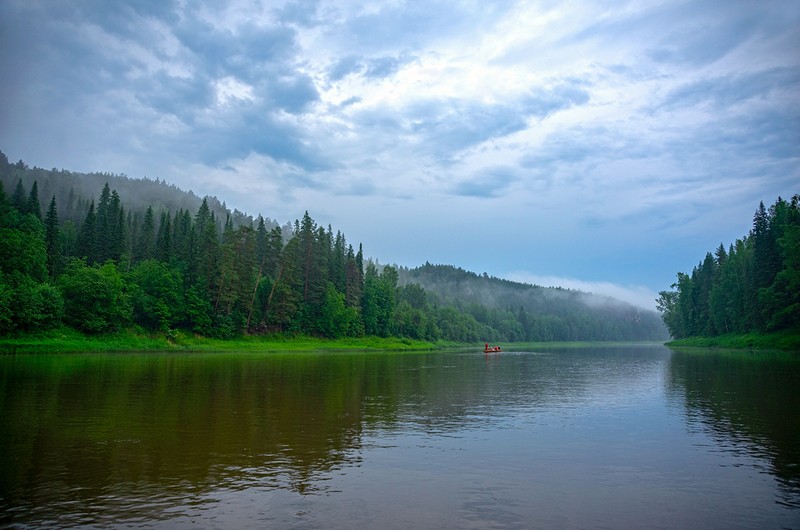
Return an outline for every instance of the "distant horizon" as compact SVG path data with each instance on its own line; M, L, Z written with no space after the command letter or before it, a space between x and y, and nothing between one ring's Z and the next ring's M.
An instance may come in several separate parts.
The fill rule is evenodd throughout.
M307 209L321 225L333 225L382 261L408 266L429 262L448 263L504 279L527 278L614 297L654 310L656 296L722 242L726 247L748 233L756 207L800 192L800 3L784 0L767 3L697 1L578 3L336 2L328 0L277 0L264 6L242 1L203 5L157 0L98 3L8 0L0 10L0 144L10 160L80 172L99 171L166 182L200 196L216 196L232 209L277 220L299 218Z

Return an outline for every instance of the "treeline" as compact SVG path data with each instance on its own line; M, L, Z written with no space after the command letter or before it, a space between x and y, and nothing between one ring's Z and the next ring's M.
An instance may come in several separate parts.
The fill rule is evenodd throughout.
M1 332L28 331L66 324L87 333L114 331L134 324L153 330L185 329L208 336L228 337L248 330L299 333L332 337L369 334L387 336L391 330L385 321L392 315L394 286L391 268L378 274L373 264L364 269L361 248L356 254L341 234L317 226L308 214L295 224L293 237L285 244L281 227L268 230L261 217L256 226L234 226L229 216L221 223L204 200L195 214L181 208L173 216L166 212L157 217L149 207L141 218L126 212L118 193L105 185L96 206L92 201L79 227L59 222L57 202L53 196L43 216L36 183L27 192L20 181L10 197L0 188L0 328Z
M454 333L466 340L478 340L484 336L501 341L561 341L662 340L667 338L667 332L657 313L640 308L611 298L578 291L530 285L478 274L448 265L434 265L427 263L420 267L412 269L399 268L400 282L403 288L413 290L415 284L424 289L430 305L449 308L468 317L452 324L458 326Z
M671 290L659 292L658 307L671 334L675 339L699 336L709 337L731 333L766 332L800 328L800 195L796 195L788 202L779 197L768 209L761 202L755 213L752 228L747 236L739 239L727 249L721 243L714 253L708 252L703 260L688 274L679 272Z
M0 180L8 193L12 193L20 179L25 189L29 190L36 181L39 196L47 200L55 195L59 209L59 217L61 222L71 221L77 225L81 223L92 200L97 201L99 191L107 184L125 198L126 208L129 212L140 215L150 206L158 217L162 211L174 212L180 209L196 212L203 199L191 191L184 191L162 180L146 178L132 178L125 175L102 172L83 173L53 168L48 170L34 166L30 167L22 160L9 165L7 156L0 151ZM217 197L205 197L208 206L218 219L225 219L230 216L235 226L253 224L257 221L251 216L235 209L231 210ZM279 224L275 221L265 217L266 228L271 228Z
M223 339L240 334L285 333L327 337L392 336L433 341L441 339L462 342L655 339L664 337L663 324L638 308L576 292L529 286L473 275L452 267L429 265L410 271L365 260L361 245L354 249L342 233L319 225L306 213L301 220L281 226L273 221L213 207L214 200L202 199L196 208L168 207L164 201L146 205L138 197L133 207L107 182L87 197L75 192L75 174L28 168L22 161L12 165L0 154L0 334L25 333L67 324L86 333L104 333L135 326L171 335L177 329ZM488 297L456 299L443 294L444 280L453 271L479 280L485 289L498 290L491 304ZM38 176L47 175L49 198L41 203ZM122 182L136 194L135 182L121 176L113 182ZM528 291L541 294L533 297L519 294ZM6 189L1 183L11 181L14 185ZM507 287L518 294L504 293Z

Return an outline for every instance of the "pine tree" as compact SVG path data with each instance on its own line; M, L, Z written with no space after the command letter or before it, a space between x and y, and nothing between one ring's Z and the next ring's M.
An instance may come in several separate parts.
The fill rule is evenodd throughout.
M39 219L42 220L42 215L40 203L38 196L38 183L35 179L30 191L25 207L26 213L31 213Z
M348 307L356 308L361 311L364 278L358 265L357 258L354 254L352 245L349 245L348 247L345 265L345 274L346 278L345 293L345 302Z
M156 238L156 245L155 258L163 262L167 262L170 260L172 253L172 246L171 242L172 234L171 219L168 212L164 211L161 215L158 232Z
M155 253L155 236L154 215L152 206L147 207L142 225L139 231L139 240L136 249L136 258L133 262L139 262L154 258Z
M22 213L26 213L26 205L27 207L26 194L25 189L21 177L17 183L13 193L11 197L11 205L15 208Z
M112 190L109 212L108 249L108 257L118 262L120 261L125 251L126 245L126 233L125 212L118 194L116 190Z
M61 251L59 227L59 222L56 204L56 197L52 196L45 220L45 240L47 256L47 266L49 277L54 280L61 270Z
M111 191L107 182L103 188L97 205L96 212L95 230L94 239L94 258L97 263L102 263L111 258L111 255L109 242L111 238L111 213L110 209L111 199Z
M88 264L90 265L95 263L95 256L94 252L95 244L95 233L96 217L94 201L91 201L88 211L80 229L77 246L78 256L86 259Z
M206 295L208 300L212 301L218 274L220 248L215 217L208 207L205 197L195 217L195 233L194 258L191 263L195 270L193 275L202 291Z

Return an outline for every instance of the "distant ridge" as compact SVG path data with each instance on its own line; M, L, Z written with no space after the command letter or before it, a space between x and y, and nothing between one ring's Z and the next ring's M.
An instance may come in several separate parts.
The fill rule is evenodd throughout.
M506 312L522 325L525 336L523 340L563 340L610 340L622 337L626 340L665 340L669 338L668 332L657 312L645 309L611 297L556 287L545 287L506 280L484 274L480 275L451 265L435 265L428 263L413 269L399 267L399 285L417 284L427 291L432 302L471 313L479 322L488 317L482 313L478 306Z

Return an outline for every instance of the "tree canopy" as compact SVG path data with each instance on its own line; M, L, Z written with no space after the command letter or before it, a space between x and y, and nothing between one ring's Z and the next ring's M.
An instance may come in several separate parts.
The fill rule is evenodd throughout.
M748 234L729 245L728 249L722 244L713 252L708 252L690 274L679 272L671 289L659 293L658 306L671 335L676 338L699 336L713 336L730 333L767 332L800 328L800 195L796 195L788 202L780 197L768 208L761 202L754 215L752 228Z

